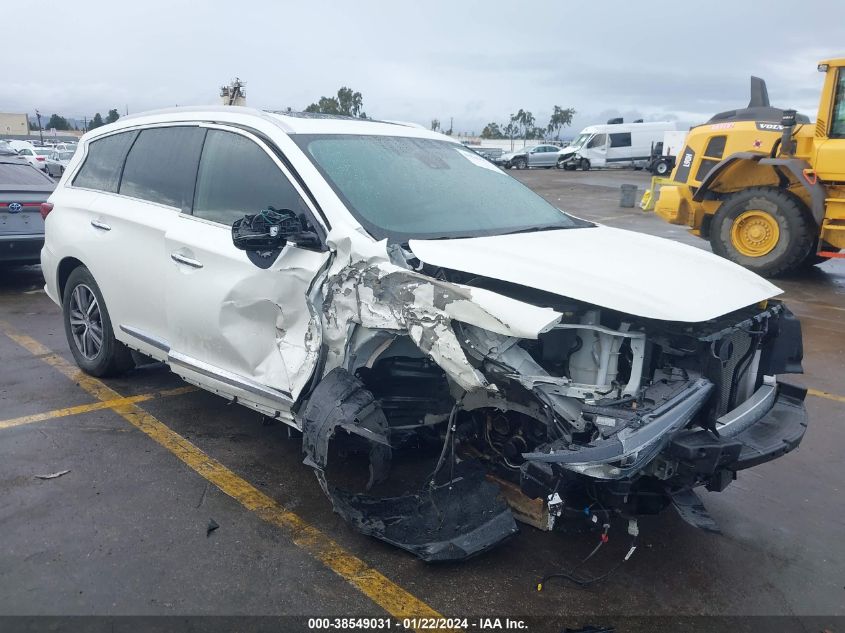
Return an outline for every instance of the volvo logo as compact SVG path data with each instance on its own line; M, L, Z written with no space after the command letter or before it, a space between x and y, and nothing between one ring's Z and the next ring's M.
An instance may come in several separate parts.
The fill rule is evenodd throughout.
M21 211L23 207L21 203L15 202L13 202L8 204L8 211L11 213L18 213Z

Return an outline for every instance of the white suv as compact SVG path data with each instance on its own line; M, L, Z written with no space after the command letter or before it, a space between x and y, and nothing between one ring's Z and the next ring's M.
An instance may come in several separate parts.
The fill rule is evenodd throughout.
M69 347L81 369L100 377L132 369L131 348L166 363L185 380L302 430L304 454L337 511L359 529L431 560L461 559L498 544L517 530L513 513L498 492L535 498L533 515L517 517L549 530L571 509L598 508L609 515L655 512L673 502L686 519L707 527L693 487L725 488L739 470L773 459L798 445L806 427L802 389L779 381L776 374L801 371L801 325L774 296L779 289L745 269L694 247L586 222L566 214L449 137L411 126L366 120L274 113L228 107L169 110L124 118L85 135L44 211L47 229L42 261L48 295L62 307ZM423 472L418 484L385 483L391 468L400 478ZM332 444L344 444L343 458L330 463ZM398 496L385 492L390 487L415 491Z

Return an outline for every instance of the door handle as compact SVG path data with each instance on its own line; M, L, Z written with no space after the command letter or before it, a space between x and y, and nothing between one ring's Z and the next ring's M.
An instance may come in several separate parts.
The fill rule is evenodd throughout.
M171 259L178 263L184 264L191 267L199 269L203 267L203 264L199 261L185 256L178 253L171 253Z
M92 227L102 230L106 231L110 231L111 227L107 224L103 222L96 220L92 220L90 223Z

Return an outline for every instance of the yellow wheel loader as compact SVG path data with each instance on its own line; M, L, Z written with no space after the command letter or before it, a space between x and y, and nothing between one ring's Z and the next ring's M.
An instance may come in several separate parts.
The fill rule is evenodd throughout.
M782 110L770 106L765 81L753 76L751 82L751 99L747 108L716 114L707 123L691 128L672 174L673 183L662 186L654 211L669 223L691 226L691 232L710 241L714 252L765 276L775 277L831 257L841 257L840 249L845 248L845 57L820 62L817 69L826 74L815 124L793 110Z

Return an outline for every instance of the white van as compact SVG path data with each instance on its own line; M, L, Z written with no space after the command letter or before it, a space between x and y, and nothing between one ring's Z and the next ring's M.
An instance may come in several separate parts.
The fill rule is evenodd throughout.
M589 126L583 129L577 138L561 151L564 156L563 166L570 170L580 168L586 170L592 167L607 167L614 166L642 168L650 161L652 144L663 141L664 132L676 130L676 124L672 122L643 122L619 123Z

